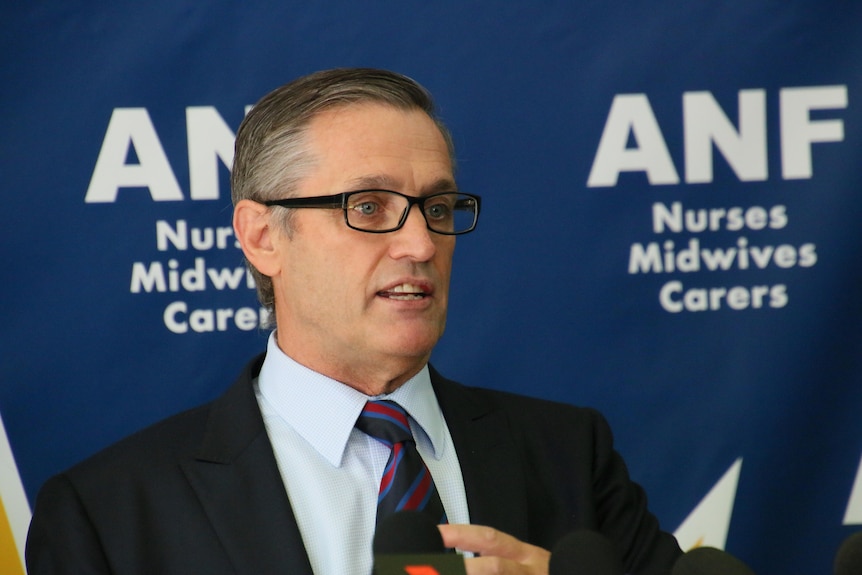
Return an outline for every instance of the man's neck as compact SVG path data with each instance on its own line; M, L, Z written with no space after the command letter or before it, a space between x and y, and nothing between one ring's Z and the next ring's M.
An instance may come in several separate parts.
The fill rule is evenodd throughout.
M276 332L276 342L283 353L305 367L346 385L368 396L376 396L391 393L412 378L424 368L430 358L430 353L422 357L406 357L384 356L376 358L366 358L361 362L346 362L340 358L298 353L288 341L283 341Z

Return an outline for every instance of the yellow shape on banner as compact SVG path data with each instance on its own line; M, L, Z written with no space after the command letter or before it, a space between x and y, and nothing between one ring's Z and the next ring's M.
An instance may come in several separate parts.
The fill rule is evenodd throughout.
M18 555L18 552L9 521L3 505L2 498L0 498L0 573L11 575L23 575L25 574L21 560Z
M26 535L30 517L30 507L25 494L4 427L2 417L0 417L0 574L7 575L24 575L23 559Z

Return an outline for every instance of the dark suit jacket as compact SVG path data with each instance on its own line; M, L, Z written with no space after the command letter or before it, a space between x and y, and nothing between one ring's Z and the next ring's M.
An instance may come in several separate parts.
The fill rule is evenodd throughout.
M250 383L261 367L262 355L252 362L233 386L214 402L167 419L116 444L45 483L38 496L28 538L26 556L29 575L103 573L154 575L229 573L311 575L310 566ZM522 540L550 549L561 536L579 527L601 531L620 546L628 572L640 575L666 573L681 552L673 536L660 531L656 520L648 511L643 490L629 480L623 461L613 449L609 427L595 411L495 391L465 387L442 377L432 369L432 380L461 464L471 522L495 527Z

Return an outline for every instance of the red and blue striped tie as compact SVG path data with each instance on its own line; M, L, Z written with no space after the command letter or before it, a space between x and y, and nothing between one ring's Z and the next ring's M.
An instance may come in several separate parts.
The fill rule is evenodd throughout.
M378 496L377 523L387 516L395 512L405 510L414 510L429 514L436 523L447 523L446 514L430 473L418 451L411 431L406 413L402 407L390 400L368 401L356 423L356 427L392 450L381 480Z

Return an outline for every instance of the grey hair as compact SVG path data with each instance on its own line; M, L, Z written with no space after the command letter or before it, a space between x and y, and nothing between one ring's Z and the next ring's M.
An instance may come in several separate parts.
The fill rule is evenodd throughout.
M437 124L446 143L451 161L455 165L454 148L449 131L436 115L433 100L429 92L412 79L390 71L366 68L342 68L317 72L297 79L265 95L251 110L240 125L235 142L235 152L231 178L232 201L234 206L241 200L248 199L259 202L294 196L299 183L314 167L315 159L307 147L307 127L316 116L326 110L358 103L379 103L403 110L422 110ZM249 262L248 267L256 284L259 302L270 312L270 318L274 319L274 291L271 279L258 271ZM276 224L288 235L292 234L291 221L292 210L279 208L274 214Z

